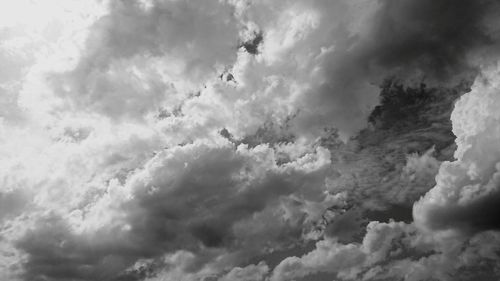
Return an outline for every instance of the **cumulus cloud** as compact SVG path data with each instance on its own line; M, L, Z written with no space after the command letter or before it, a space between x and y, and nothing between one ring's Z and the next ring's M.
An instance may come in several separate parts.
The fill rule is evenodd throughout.
M166 122L170 128L173 123L199 131L207 127L211 130L228 129L233 135L241 137L254 132L268 120L281 124L290 118L294 133L313 137L325 127L336 126L343 137L350 136L366 126L366 119L378 101L379 85L386 76L395 75L404 80L446 83L450 79L458 80L475 71L476 54L484 51L485 42L495 42L491 21L484 22L494 5L488 2L468 2L459 7L448 1L440 3L394 3L387 1L378 3L361 1L327 1L281 2L211 1L201 4L187 1L120 2L111 0L107 13L93 24L74 69L61 74L51 75L50 82L67 107L99 113L115 119L143 120L157 112L178 112L182 116L171 116ZM467 18L467 25L463 26L463 18ZM437 16L446 11L447 17Z
M498 265L499 257L495 252L497 247L490 248L486 245L496 245L494 241L498 238L498 232L484 232L476 235L469 239L459 239L455 236L448 236L443 240L434 240L421 233L415 225L392 221L388 223L371 222L367 225L366 234L360 243L353 243L343 244L334 239L328 239L318 242L315 249L300 257L290 257L283 260L274 270L270 276L270 280L306 280L318 276L318 272L329 273L327 279L350 280L452 280L471 280L475 278L484 278L484 280L494 280L498 277L499 269Z
M499 163L498 142L498 66L490 64L498 53L500 6L494 1L409 0L273 1L222 0L204 1L150 0L112 1L48 1L43 4L21 0L0 16L0 124L0 278L11 280L177 280L191 281L340 279L345 280L462 280L495 278L500 275L497 246L499 238L497 212Z
M367 232L361 244L342 244L334 239L330 240L323 240L317 243L316 249L299 258L297 257L291 257L284 260L275 268L271 280L273 281L292 280L307 276L319 272L330 272L338 274L339 278L354 279L362 275L363 272L381 262L386 262L387 257L397 256L403 247L394 247L394 243L401 243L395 241L404 241L407 239L402 236L410 236L412 231L412 226L408 226L403 223L383 223L371 222L367 227Z
M498 102L497 94L498 84L496 65L483 72L483 76L479 77L472 87L472 91L461 97L457 103L452 115L453 131L457 137L457 149L455 153L456 161L443 163L440 168L436 186L414 206L414 214L418 222L425 228L441 230L455 228L468 232L474 232L486 230L497 230L499 225L495 215L498 198L498 150L494 147L497 140L497 127L498 116L495 107Z
M250 4L242 13L255 22L263 32L262 57L268 65L295 72L295 83L304 79L303 90L293 98L294 108L301 108L296 120L299 132L332 125L340 129L342 133L351 134L364 127L366 118L377 103L378 86L385 77L394 75L403 80L439 84L454 84L476 73L476 53L495 47L496 36L488 27L488 21L483 19L494 16L495 3L488 1L469 1L457 7L453 1L413 1L395 2L339 1L332 3L327 1L301 2L286 4L278 2L269 6L257 1ZM274 10L282 11L280 16L274 16Z
M112 1L109 5L109 11L92 25L82 53L75 68L64 75L56 75L52 82L57 89L58 94L68 99L71 106L81 109L91 109L113 118L124 118L141 119L145 114L160 107L164 103L178 103L179 95L187 96L186 91L196 91L209 77L214 76L227 65L235 62L238 36L237 22L233 16L231 6L222 2L212 1L200 3L192 1L155 1L149 6L137 1Z
M256 265L250 265L244 268L234 268L228 273L218 280L222 281L259 281L264 280L265 276L269 270L268 266L262 262Z
M116 276L138 258L159 258L163 253L179 250L186 250L201 254L193 259L186 270L193 271L206 263L205 258L219 256L228 250L232 253L232 258L227 257L225 263L233 264L242 258L238 253L251 252L257 253L264 247L263 243L284 244L288 241L279 241L283 231L290 231L301 226L282 219L284 214L281 210L280 198L293 194L315 199L322 196L324 174L329 163L328 153L321 149L280 167L276 165L272 149L261 146L249 150L241 145L236 151L231 145L216 147L199 144L193 144L167 150L157 155L141 169L129 176L123 187L112 181L106 193L79 212L68 217L50 216L34 226L18 243L18 247L27 253L26 278L41 276L56 279L62 274L69 278L91 280ZM260 226L268 222L276 224L275 234L267 233L266 241L254 241L246 232L253 231L258 235L267 228ZM266 212L267 218L258 216L261 212Z

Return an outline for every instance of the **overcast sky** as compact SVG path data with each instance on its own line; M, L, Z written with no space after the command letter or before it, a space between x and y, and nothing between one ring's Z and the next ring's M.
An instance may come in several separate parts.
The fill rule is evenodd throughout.
M398 280L413 281L500 280L500 2L491 0L249 0L0 0L0 281L283 281Z

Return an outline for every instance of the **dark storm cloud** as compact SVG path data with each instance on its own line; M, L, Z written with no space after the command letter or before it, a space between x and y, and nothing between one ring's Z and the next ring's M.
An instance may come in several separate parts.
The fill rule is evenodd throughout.
M486 47L492 47L499 43L486 25L485 19L493 14L492 11L498 11L498 2L491 0L465 0L461 1L445 0L425 0L421 1L409 0L398 1L394 0L381 0L381 5L373 20L373 28L369 30L366 38L360 38L363 45L359 47L366 52L367 66L379 67L403 79L424 79L430 82L444 82L461 79L477 72L477 62L470 60L474 52Z
M430 207L428 211L432 214L432 218L428 226L431 228L439 229L458 228L470 233L480 232L487 230L500 230L500 219L498 215L500 211L500 191L495 191L495 192L484 197L472 200L464 206L459 205L433 209Z
M101 240L102 244L98 245L94 245L100 238L99 236L91 237L85 237L78 235L72 234L70 227L62 218L55 216L47 216L49 217L39 219L35 226L35 229L26 233L17 243L17 247L28 253L28 258L24 264L25 271L22 276L23 280L112 280L116 275L116 273L126 268L127 264L133 261L132 249L127 250L116 246L123 242L117 237L105 241Z
M322 71L322 78L316 81L316 86L301 99L302 106L296 120L299 128L312 128L320 126L335 126L348 135L354 134L365 126L368 115L375 105L379 91L375 86L381 85L386 78L393 77L407 85L418 85L422 82L432 86L455 86L466 80L470 82L479 72L479 65L495 53L500 41L496 30L491 28L493 20L500 9L497 1L483 0L479 1L467 0L462 1L442 0L434 1L430 0L418 1L412 0L396 1L377 1L377 6L364 8L365 2L343 5L337 1L335 5L325 1L313 2L319 10L326 11L321 16L324 21L331 19L334 23L321 23L317 37L306 38L314 44L320 42L325 46L333 45L332 51L323 53L318 64ZM353 18L363 18L360 12L352 11L357 8L372 12L358 24ZM336 14L343 10L346 14Z

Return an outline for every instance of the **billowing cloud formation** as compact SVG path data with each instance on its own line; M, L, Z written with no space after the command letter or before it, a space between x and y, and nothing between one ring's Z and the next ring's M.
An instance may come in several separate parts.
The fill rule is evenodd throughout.
M306 280L497 280L500 275L499 261L498 180L500 154L498 150L498 66L492 62L498 59L500 5L493 0L407 0L273 1L221 0L47 1L42 4L21 0L11 9L0 9L0 60L3 66L0 75L0 280L102 280L265 281Z
M160 106L166 97L178 94L175 90L183 90L184 84L199 83L217 74L213 72L235 62L238 32L236 19L232 15L232 10L230 5L214 1L200 3L193 1L169 1L153 2L151 6L135 1L112 1L109 14L102 17L93 25L83 53L77 66L65 78L55 80L63 96L69 96L70 100L79 108L90 108L109 116L117 118L124 116L140 117L149 111Z
M310 275L320 271L337 273L341 276L355 278L364 268L368 268L382 261L385 261L387 256L394 256L398 253L391 253L392 244L394 240L404 241L406 240L403 236L408 235L405 223L398 223L380 224L373 222L368 225L368 232L364 238L361 245L351 244L340 244L335 241L327 240L322 240L316 245L316 249L312 251L300 258L294 257L283 260L274 270L271 281L291 280ZM393 250L402 251L400 248Z
M342 244L335 240L323 240L318 242L314 250L301 257L290 257L284 260L276 267L269 280L275 281L282 280L309 280L320 272L329 273L328 280L336 278L343 280L413 280L471 280L478 277L484 280L494 280L498 277L499 269L499 257L495 252L498 248L496 242L499 238L499 232L484 232L473 237L469 240L461 240L449 237L447 242L429 240L418 232L414 225L394 222L386 223L370 222L367 227L366 234L361 243Z
M263 280L269 269L265 263L260 263L257 265L250 265L244 268L235 268L233 269L219 280L222 281L259 281Z
M358 1L318 1L296 2L292 4L278 2L271 4L257 1L250 4L243 14L254 20L264 33L262 48L262 58L269 64L295 72L295 83L303 77L307 79L306 90L294 100L296 108L300 108L297 121L300 130L309 129L319 126L335 126L345 133L352 133L363 127L367 116L376 103L377 87L385 77L394 75L401 79L418 82L423 79L431 83L457 83L463 78L474 74L477 67L476 57L481 53L494 49L497 41L496 32L491 28L496 9L494 1L467 1L459 5L452 1L382 1L378 2ZM275 10L283 11L279 17L274 14Z
M415 1L370 3L359 1L277 2L273 3L236 1L230 3L210 1L203 4L187 1L154 1L149 4L134 2L111 2L109 14L98 20L92 27L83 53L75 69L53 80L60 94L73 106L93 110L114 118L129 117L140 120L146 114L163 109L185 113L177 122L227 128L230 132L239 136L253 132L261 125L263 119L281 123L293 116L293 127L301 134L317 133L325 127L334 126L340 129L341 133L351 135L365 126L367 117L376 104L379 90L377 86L387 76L395 75L402 79L413 81L424 79L433 83L456 81L473 74L477 66L476 55L494 48L496 40L489 20L493 3L470 1L459 7L450 1L416 3ZM202 84L213 85L185 105L182 101L199 91ZM254 51L248 52L246 47L238 48L242 42L255 42ZM223 81L212 81L220 73ZM194 120L200 112L209 111Z
M213 147L201 144L173 148L158 154L145 165L143 170L138 170L128 177L123 187L116 181L111 181L106 191L83 209L73 211L69 217L54 210L52 214L40 220L18 243L19 248L28 253L26 278L31 279L40 276L56 279L61 275L71 278L84 280L107 279L118 275L139 258L159 258L164 253L177 250L186 250L201 254L188 265L194 270L204 263L204 255L220 256L225 248L233 250L232 262L238 261L239 252L252 252L256 254L264 247L263 243L283 244L290 243L279 236L286 235L287 239L293 239L293 232L300 236L300 228L294 220L286 221L286 214L280 202L281 198L292 194L312 200L321 200L325 173L329 163L329 153L323 149L281 166L276 165L273 150L263 146L249 150L242 146L235 150L230 144ZM260 234L265 231L267 241L256 240L252 233ZM273 233L269 233L268 225L272 225Z
M498 95L498 71L496 66L491 66L477 79L470 92L460 98L452 115L453 131L457 137L457 149L455 153L456 161L443 163L437 177L437 184L415 207L414 212L419 223L428 228L435 229L441 229L458 228L465 231L499 230L500 224L496 216L499 197L498 186L499 152L496 146L498 139L498 122L499 118L496 108L499 102Z

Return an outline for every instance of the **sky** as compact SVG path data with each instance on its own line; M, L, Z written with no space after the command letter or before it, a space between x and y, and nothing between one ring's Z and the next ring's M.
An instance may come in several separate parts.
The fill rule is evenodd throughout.
M493 0L137 0L0 0L0 280L25 281L288 281L400 280L411 281L500 280L500 139L500 2Z

